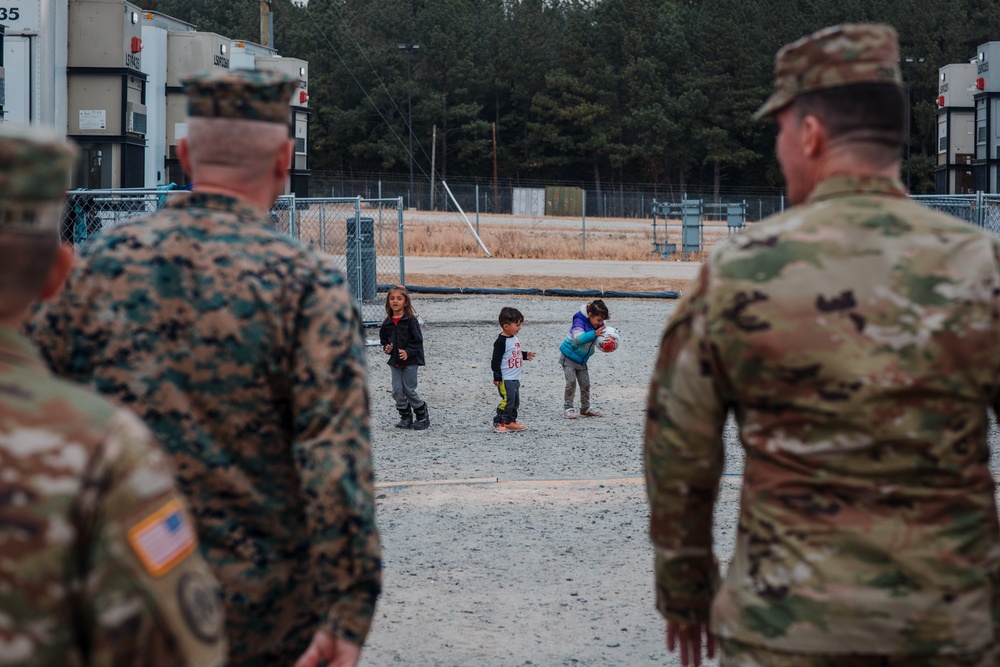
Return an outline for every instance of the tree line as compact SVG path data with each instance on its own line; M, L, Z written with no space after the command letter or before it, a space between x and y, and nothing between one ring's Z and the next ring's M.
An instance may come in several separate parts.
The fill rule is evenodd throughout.
M286 0L273 0L275 46L282 55L309 60L310 148L312 170L344 173L409 172L408 98L412 100L413 162L417 177L430 176L432 156L438 176L577 182L596 188L623 183L655 183L679 187L779 187L782 179L773 152L774 124L755 122L750 117L771 91L774 53L782 45L823 26L850 21L880 21L897 27L903 55L915 58L903 67L911 98L910 169L914 192L933 192L936 158L937 68L972 59L979 44L1000 39L1000 3L973 0L561 0L311 0L302 8ZM259 41L259 0L141 0L141 5L236 39Z

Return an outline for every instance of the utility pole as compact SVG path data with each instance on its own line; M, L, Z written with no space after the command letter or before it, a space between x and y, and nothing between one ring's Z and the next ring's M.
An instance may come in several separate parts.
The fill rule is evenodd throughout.
M260 42L264 47L274 48L273 41L273 23L272 0L260 0Z
M400 50L405 50L407 57L407 82L408 104L409 153L410 182L409 191L409 199L408 206L412 206L413 186L413 150L412 145L413 137L412 114L411 79L411 63L413 51L419 49L419 44L399 43L397 45Z
M492 127L493 159L493 178L494 200L494 211L498 210L497 207L499 203L497 177L498 173L497 164L497 143L496 122L493 122Z
M434 124L432 132L432 152L431 159L432 157L430 180L430 210L435 210L434 187L436 153L436 124Z

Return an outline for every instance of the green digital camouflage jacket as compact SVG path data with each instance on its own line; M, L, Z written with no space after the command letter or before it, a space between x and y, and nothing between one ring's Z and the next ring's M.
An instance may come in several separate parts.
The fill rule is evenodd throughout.
M29 341L8 328L0 327L0 665L23 667L113 667L131 665L158 667L213 667L225 661L224 621L215 579L197 551L196 529L174 484L170 462L153 442L150 431L133 415L76 386L51 376Z
M973 652L995 641L1000 595L1000 538L987 440L987 407L997 407L1000 382L1000 241L973 226L911 202L897 181L840 176L822 182L805 203L750 228L713 252L666 328L650 388L645 439L645 459L659 610L668 618L683 622L711 619L713 631L722 638L794 653L939 654ZM746 457L735 553L722 583L712 553L712 514L723 464L722 432L728 411L735 415Z
M55 372L88 384L139 413L173 456L181 486L192 507L204 551L223 587L232 664L291 664L318 628L360 643L367 635L381 585L381 553L375 518L365 351L358 316L332 260L270 227L265 210L231 197L195 193L180 196L159 212L101 233L84 247L68 285L59 298L36 313L31 330Z

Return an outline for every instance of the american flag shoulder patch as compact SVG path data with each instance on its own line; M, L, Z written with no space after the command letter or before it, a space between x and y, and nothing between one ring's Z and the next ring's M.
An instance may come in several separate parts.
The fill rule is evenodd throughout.
M173 499L129 529L127 536L130 545L148 572L157 577L163 575L194 551L197 544L197 538L179 500Z

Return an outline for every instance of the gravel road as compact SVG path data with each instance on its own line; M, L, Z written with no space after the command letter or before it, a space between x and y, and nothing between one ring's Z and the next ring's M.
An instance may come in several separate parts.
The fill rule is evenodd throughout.
M362 660L366 667L393 665L480 667L584 665L619 666L680 664L664 648L662 621L654 608L641 449L645 394L663 326L676 304L670 301L608 300L613 325L622 332L622 346L612 354L599 353L589 362L594 402L605 414L600 419L561 419L563 382L557 349L580 302L571 298L467 297L417 297L413 303L423 318L427 366L420 370L419 391L430 407L431 429L420 433L392 428L397 418L390 395L390 373L379 347L369 348L378 516L384 551L384 591ZM491 382L490 353L499 328L495 317L505 304L518 307L527 318L519 336L525 349L538 351L537 359L524 365L520 421L529 428L522 433L494 434L489 428L498 396ZM742 455L731 423L726 433L727 464L716 513L716 553L724 564L731 553L738 507Z

